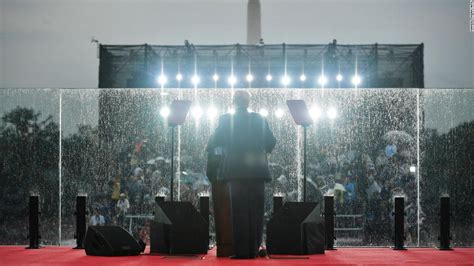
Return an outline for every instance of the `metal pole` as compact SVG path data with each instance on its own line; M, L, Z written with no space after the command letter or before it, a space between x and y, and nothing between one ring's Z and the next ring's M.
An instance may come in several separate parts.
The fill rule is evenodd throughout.
M306 163L307 153L306 149L307 143L307 126L304 126L304 156L303 161L304 159L303 166L303 171L304 175L303 182L303 200L305 203L307 199L306 196L307 174Z
M173 202L173 198L174 192L173 194L174 182L174 144L174 132L175 126L172 126L171 129L171 170L170 195L170 201Z

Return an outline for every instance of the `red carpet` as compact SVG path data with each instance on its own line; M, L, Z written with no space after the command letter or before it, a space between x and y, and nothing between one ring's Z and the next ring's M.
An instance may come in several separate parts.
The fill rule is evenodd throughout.
M341 248L335 251L327 251L325 255L313 255L305 259L275 259L261 258L253 260L233 260L216 258L214 249L206 256L180 257L152 256L147 254L133 257L98 257L86 256L84 250L74 250L69 247L46 247L36 250L28 250L21 246L0 246L0 265L95 265L103 266L108 265L184 265L188 266L201 265L256 265L260 266L269 265L408 265L474 265L474 248L458 248L453 251L443 251L427 248L413 248L406 251L395 251L388 248Z

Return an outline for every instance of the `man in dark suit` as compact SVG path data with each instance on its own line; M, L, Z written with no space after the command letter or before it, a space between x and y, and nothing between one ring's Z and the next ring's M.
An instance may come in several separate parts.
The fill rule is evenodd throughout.
M259 114L247 111L250 101L250 94L243 90L239 90L234 93L233 102L236 114L225 114L221 116L216 130L209 141L208 152L220 147L222 151L222 158L219 164L217 178L226 181L229 187L232 219L234 254L233 258L255 258L262 240L264 212L264 182L270 180L267 155L272 151L276 143L275 137L269 127L267 120Z

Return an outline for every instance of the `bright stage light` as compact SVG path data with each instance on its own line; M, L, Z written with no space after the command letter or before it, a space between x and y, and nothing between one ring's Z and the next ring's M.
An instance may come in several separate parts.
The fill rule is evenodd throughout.
M327 112L327 114L330 119L334 119L337 118L338 114L337 110L333 107L330 107Z
M250 73L246 76L247 83L248 82L252 82L254 78Z
M300 81L304 82L304 80L305 82L307 78L306 75L302 74L300 77Z
M326 76L322 75L320 77L319 75L318 82L321 86L325 86L327 84L327 80L328 81Z
M212 119L213 118L217 116L218 112L218 111L214 106L213 108L212 106L208 108L207 113L208 118Z
M343 76L340 74L339 74L336 76L336 80L339 82L341 82L343 80Z
M321 110L316 106L315 106L313 107L309 110L310 117L314 120L313 121L319 120L318 119L320 118L321 114Z
M268 74L266 77L267 82L268 81L271 81L273 77L271 76L273 75Z
M357 75L355 75L353 76L351 81L353 85L358 86L361 82L361 77Z
M179 81L181 81L183 79L183 75L180 73L179 72L176 76L176 80Z
M259 114L263 116L263 117L267 117L268 116L268 112L267 109L263 108L262 108L259 110Z
M230 108L228 111L228 113L232 115L235 114L235 109L234 108Z
M203 111L201 107L199 106L195 106L191 109L191 113L194 118L197 119L201 118L203 114Z
M219 76L216 74L214 74L213 77L212 77L215 82L217 82L219 80Z
M279 108L275 111L275 115L278 119L279 118L283 117L284 113L284 110L280 108Z
M288 86L290 84L291 80L289 76L288 75L284 75L281 80L281 81L284 86Z
M231 75L228 79L229 84L232 86L236 84L237 80L237 78L233 75Z
M200 82L200 77L198 75L194 75L191 80L194 86L195 84L195 86L198 85Z
M166 84L167 82L167 77L163 74L161 74L161 75L157 77L156 81L162 86Z
M167 106L163 107L160 110L160 114L163 118L167 118L169 116L170 112L170 111L169 107L165 107Z

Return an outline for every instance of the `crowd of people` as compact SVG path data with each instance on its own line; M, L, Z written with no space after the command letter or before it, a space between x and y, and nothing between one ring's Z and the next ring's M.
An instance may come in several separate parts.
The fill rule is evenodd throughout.
M351 150L337 155L336 159L328 155L324 148L314 151L318 155L308 162L308 201L323 202L323 195L334 194L336 213L344 215L362 215L355 224L349 226L362 228L357 237L361 239L361 244L381 245L389 243L392 218L393 196L402 195L406 197L407 226L408 230L407 240L411 241L416 235L416 181L414 173L410 172L414 154L410 147L402 140L396 138L387 142L375 156ZM146 140L135 140L123 162L118 163L120 171L108 185L109 190L102 199L94 200L92 207L90 221L90 225L115 224L127 226L129 221L126 217L130 214L148 216L152 214L155 203L155 196L163 196L169 199L170 191L170 161L168 157L152 152ZM211 185L205 174L205 162L195 161L189 151L182 150L179 171L175 174L178 181L174 183L175 199L192 202L198 208L199 194L209 193ZM281 193L287 200L296 201L301 190L290 172L290 167L281 163L271 162L270 167L273 178L272 184L267 186L265 206L266 218L270 218L272 211L272 195ZM145 219L137 224L136 235L144 227ZM340 218L340 222L336 221L336 226L345 227L344 218Z

